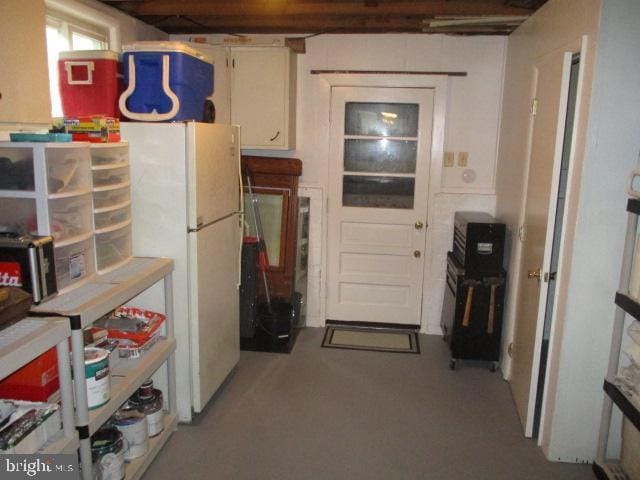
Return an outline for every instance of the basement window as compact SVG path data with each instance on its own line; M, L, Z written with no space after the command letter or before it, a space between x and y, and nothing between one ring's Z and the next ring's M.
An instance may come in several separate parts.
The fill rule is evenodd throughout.
M109 32L107 28L97 25L54 11L47 11L47 17L46 34L49 77L49 84L51 95L52 117L63 117L59 91L58 72L57 64L59 53L63 51L78 50L98 50L109 49Z

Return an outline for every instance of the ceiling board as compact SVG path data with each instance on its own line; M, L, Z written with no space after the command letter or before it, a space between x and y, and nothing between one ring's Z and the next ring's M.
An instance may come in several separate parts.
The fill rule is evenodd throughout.
M508 34L524 19L542 5L547 0L429 0L419 1L397 0L187 0L182 2L175 0L101 0L106 4L121 10L168 33L307 33L311 34L328 33L379 33L390 32L476 34ZM481 23L471 24L455 24L459 19L476 19L485 17L513 17L515 21L503 20L493 25ZM433 19L454 20L441 27L430 28L428 22Z

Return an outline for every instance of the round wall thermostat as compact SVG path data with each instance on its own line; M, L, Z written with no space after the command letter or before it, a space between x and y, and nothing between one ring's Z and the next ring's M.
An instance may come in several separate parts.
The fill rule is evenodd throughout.
M476 174L475 170L471 169L465 169L462 173L462 180L466 183L473 183L475 180L477 175Z

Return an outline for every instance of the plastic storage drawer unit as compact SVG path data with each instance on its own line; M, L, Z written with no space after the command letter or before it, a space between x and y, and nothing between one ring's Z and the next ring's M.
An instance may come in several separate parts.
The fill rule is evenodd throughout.
M196 50L180 42L139 42L123 46L123 71L126 88L120 98L119 104L122 114L131 120L153 122L194 120L208 122L213 122L213 104L206 98L213 94L213 65L205 56Z

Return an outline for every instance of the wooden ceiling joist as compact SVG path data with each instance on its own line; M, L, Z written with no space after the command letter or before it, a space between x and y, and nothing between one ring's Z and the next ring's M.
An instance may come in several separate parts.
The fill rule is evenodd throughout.
M530 9L510 6L503 1L477 0L434 0L426 2L406 1L380 2L377 7L367 7L362 0L337 2L325 1L287 1L273 0L269 1L239 0L226 2L218 1L207 1L144 0L130 3L131 11L138 15L155 15L212 16L220 17L229 16L256 16L307 15L352 15L373 14L378 16L395 15L443 16L526 15L531 13Z
M351 33L414 32L470 34L503 34L511 32L522 18L532 13L546 0L306 0L101 0L169 33L319 33L330 32ZM455 20L461 18L483 18L488 17L514 17L514 22L503 21L495 25L456 25ZM432 29L428 23L430 19L454 20L454 24Z

